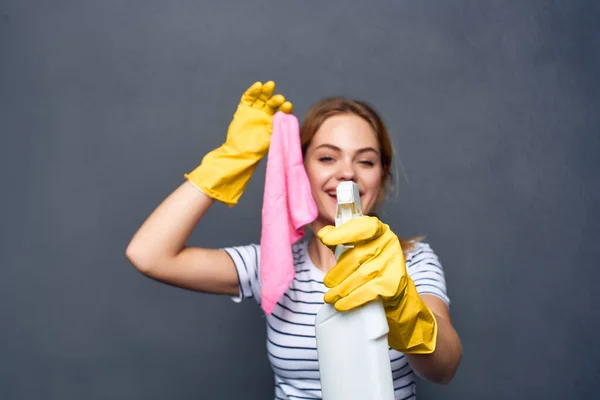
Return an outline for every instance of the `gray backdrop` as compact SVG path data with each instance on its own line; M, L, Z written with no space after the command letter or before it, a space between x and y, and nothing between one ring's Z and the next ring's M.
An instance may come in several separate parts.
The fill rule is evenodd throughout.
M197 165L205 153L221 144L241 92L254 81L273 79L294 104L300 118L312 102L325 95L342 94L369 100L385 115L401 158L399 195L388 203L383 217L402 236L425 234L446 268L453 320L464 343L464 357L456 378L448 387L419 382L420 399L586 399L600 390L598 323L599 198L600 136L599 128L600 6L596 1L360 1L340 2L196 1L3 1L0 5L0 98L2 222L0 285L0 399L272 399L272 378L264 347L264 318L255 303L237 305L227 298L190 292L154 282L136 272L124 257L128 241L147 215L183 180L183 174ZM216 204L195 232L189 244L215 247L259 241L264 162L235 209Z

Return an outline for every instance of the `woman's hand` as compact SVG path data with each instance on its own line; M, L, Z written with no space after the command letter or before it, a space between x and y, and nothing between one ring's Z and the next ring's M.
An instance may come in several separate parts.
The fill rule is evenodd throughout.
M199 166L185 177L212 198L233 206L237 203L258 164L267 152L269 147L272 130L272 117L278 111L292 113L293 106L280 94L273 95L275 88L275 83L270 81L265 83L256 82L244 92L228 129L225 143L205 156Z
M318 237L324 244L333 249L338 245L355 246L343 252L336 264L325 276L324 283L330 290L323 296L326 303L333 304L338 311L347 311L379 298L382 298L390 330L388 336L390 346L399 351L409 354L429 354L435 350L437 335L437 324L434 315L418 295L414 283L406 271L405 260L399 239L388 226L375 217L365 216L358 218L354 218L338 227L327 226L318 231Z
M272 129L272 117L278 111L291 113L293 108L292 104L286 100L284 96L280 94L273 95L276 85L272 80L264 84L256 82L244 92L228 129L226 141L223 146L237 154L252 154L262 158L268 151Z

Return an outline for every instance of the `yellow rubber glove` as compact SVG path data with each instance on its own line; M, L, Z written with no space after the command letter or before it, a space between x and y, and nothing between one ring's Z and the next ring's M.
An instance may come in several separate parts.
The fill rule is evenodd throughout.
M330 290L323 296L326 303L333 304L337 311L347 311L379 298L382 298L389 327L388 340L391 347L406 354L429 354L435 350L437 335L437 324L434 315L417 293L413 280L407 275L404 255L398 238L388 226L375 217L365 216L352 219L338 227L327 226L318 231L318 238L332 250L338 245L355 246L342 253L335 266L325 275L324 283Z
M272 130L272 117L278 111L292 113L293 105L281 94L273 95L276 86L274 82L269 81L265 83L256 82L246 90L242 97L228 129L225 143L205 156L199 166L184 176L209 196L232 207L236 205L258 164L268 151Z

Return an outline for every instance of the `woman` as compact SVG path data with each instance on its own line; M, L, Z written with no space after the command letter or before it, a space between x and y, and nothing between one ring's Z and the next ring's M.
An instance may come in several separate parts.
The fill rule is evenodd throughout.
M388 190L392 157L391 142L382 120L370 106L362 102L340 98L324 99L312 107L300 128L305 167L319 214L310 227L313 233L308 241L304 240L293 245L296 277L267 320L267 350L275 375L275 398L282 399L321 397L314 328L315 315L325 300L341 311L350 310L378 297L383 300L389 327L390 360L393 371L396 399L415 398L414 373L433 382L446 383L452 379L460 361L462 350L458 336L451 324L443 270L437 257L428 245L417 240L402 241L374 215ZM273 95L276 84L256 82L243 95L228 130L225 143L205 156L198 168L184 176L188 179L177 189L148 217L127 248L127 257L138 270L149 277L172 285L203 292L231 295L236 301L253 297L260 304L259 265L259 246L255 245L210 249L185 246L192 231L215 200L233 206L237 203L257 165L268 151L272 117L278 111L290 113L293 106L281 95ZM350 180L358 183L364 216L334 228L337 184ZM332 248L341 243L355 245L336 262Z

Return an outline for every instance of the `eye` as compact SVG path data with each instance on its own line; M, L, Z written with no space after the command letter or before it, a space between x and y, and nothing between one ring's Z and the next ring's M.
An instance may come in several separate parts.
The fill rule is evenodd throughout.
M328 156L323 156L319 158L319 161L322 162L332 162L334 159L332 157Z
M366 165L371 166L371 167L375 165L376 164L372 161L368 160L362 160L364 161L360 161L360 163Z

